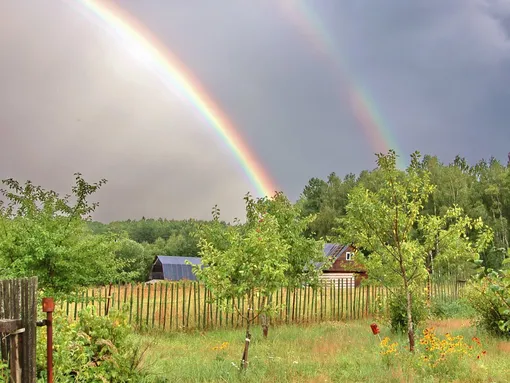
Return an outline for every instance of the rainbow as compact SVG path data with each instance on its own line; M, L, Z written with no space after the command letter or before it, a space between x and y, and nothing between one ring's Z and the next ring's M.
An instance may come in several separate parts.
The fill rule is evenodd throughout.
M281 3L284 14L297 25L319 53L325 58L331 67L333 73L337 76L336 80L340 88L347 91L348 101L354 115L359 122L360 127L371 146L378 153L385 153L392 148L398 155L401 151L373 101L359 81L351 81L355 76L347 76L347 64L338 51L323 23L314 9L303 0L282 0ZM401 157L398 157L398 167L405 167Z
M121 41L136 54L141 54L150 68L171 91L184 95L187 99L210 125L231 151L260 197L273 196L277 189L268 173L257 159L241 136L236 128L226 115L212 99L198 81L182 63L161 43L131 16L111 1L97 0L66 0L69 5L73 7Z

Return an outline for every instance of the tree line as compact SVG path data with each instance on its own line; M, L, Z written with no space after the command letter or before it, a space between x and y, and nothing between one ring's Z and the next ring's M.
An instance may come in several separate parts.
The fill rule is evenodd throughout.
M505 165L496 159L482 160L471 166L465 159L458 156L450 164L444 164L435 156L426 155L417 163L417 168L428 171L431 185L435 188L424 202L421 213L425 215L444 217L450 207L457 206L471 219L480 219L494 231L494 239L489 248L481 254L484 264L495 269L501 267L509 248L510 225L510 162ZM363 171L358 175L348 174L342 178L331 172L327 179L311 178L298 201L303 215L317 214L317 218L310 226L308 234L318 238L335 237L338 220L346 216L346 209L349 202L348 196L356 187L361 186L373 192L380 190L386 182L383 169L378 168L371 171Z
M213 221L157 219L143 219L110 222L106 224L91 220L90 216L99 205L88 201L107 181L88 184L78 172L70 194L63 196L35 185L28 181L24 184L12 179L3 180L0 214L0 269L3 276L41 275L41 281L58 290L65 290L80 284L85 285L114 280L146 280L155 255L199 256L199 228ZM496 269L501 266L509 247L510 191L510 168L495 159L482 160L470 166L465 159L457 156L451 164L443 164L437 157L426 155L419 162L418 167L429 172L431 184L436 187L423 206L423 214L444 217L451 206L456 205L471 219L479 218L494 231L494 239L489 248L480 254L484 264ZM305 235L310 238L338 241L338 221L345 217L350 193L360 185L372 191L380 190L385 181L383 171L377 168L339 177L333 172L325 179L311 178L295 205L302 217L315 216L308 225ZM453 268L458 266L448 260L443 266Z

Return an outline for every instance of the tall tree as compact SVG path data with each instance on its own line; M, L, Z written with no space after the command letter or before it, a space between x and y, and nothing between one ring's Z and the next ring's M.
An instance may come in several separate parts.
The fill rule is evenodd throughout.
M369 190L361 184L350 193L346 216L339 220L340 226L338 230L344 242L348 241L369 252L368 258L360 261L366 264L370 277L389 287L400 289L406 298L407 328L410 351L414 351L415 341L413 314L414 297L418 297L423 288L427 273L425 262L431 246L435 246L436 236L440 230L443 236L442 240L451 242L464 241L467 247L470 242L464 239L463 225L443 227L434 221L430 223L427 216L423 216L422 209L435 188L430 181L430 173L420 164L420 153L412 153L410 166L404 172L396 168L396 155L393 150L386 154L377 154L378 174L383 182L377 190ZM419 225L423 228L421 237L417 236L416 229ZM460 217L459 213L447 213L456 218Z

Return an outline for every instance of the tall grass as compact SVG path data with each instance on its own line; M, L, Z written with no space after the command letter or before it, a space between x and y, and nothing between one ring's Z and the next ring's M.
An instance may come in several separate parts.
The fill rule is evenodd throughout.
M241 375L238 369L244 340L242 332L233 330L216 330L205 333L195 332L191 334L177 333L168 333L161 336L157 345L152 349L147 362L155 363L155 372L162 381L175 382L373 382L510 382L510 343L497 340L476 333L466 320L430 321L426 326L434 326L439 334L452 333L469 339L478 335L487 352L482 361L470 356L456 362L448 362L447 369L427 370L419 363L419 353L413 356L403 352L401 357L390 360L380 354L379 338L371 334L369 321L340 322L295 326L281 326L274 329L266 341L261 334L255 333L250 351L250 364L247 372ZM386 327L381 328L381 337L389 336L393 340L405 345L406 337L391 334Z

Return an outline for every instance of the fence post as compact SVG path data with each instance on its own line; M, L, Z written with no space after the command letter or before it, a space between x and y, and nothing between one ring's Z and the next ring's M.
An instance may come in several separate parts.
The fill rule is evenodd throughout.
M53 298L43 298L42 303L42 311L47 313L47 317L46 321L47 333L47 383L53 383L53 335L52 314L54 310L55 306Z

